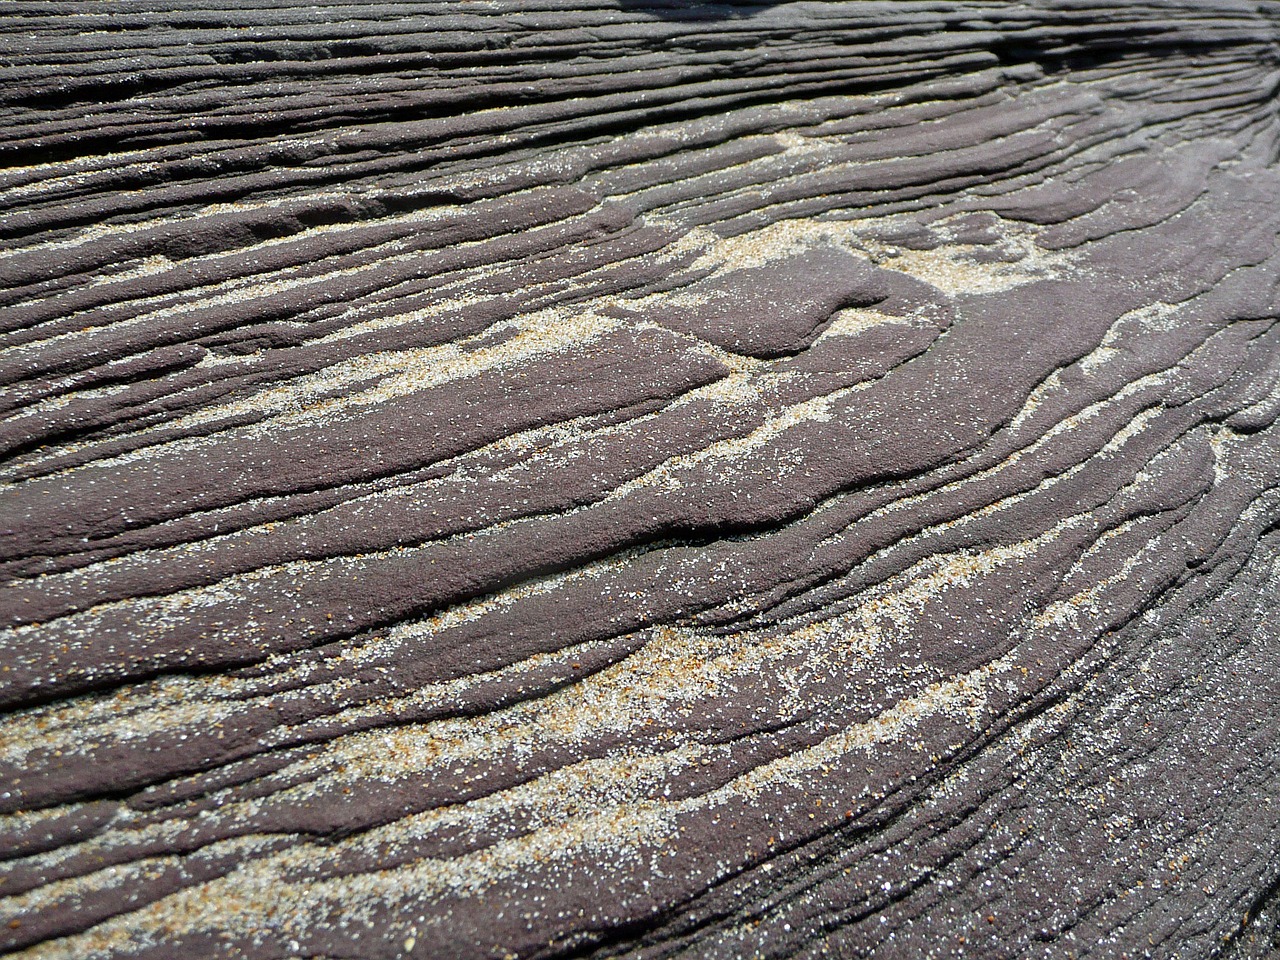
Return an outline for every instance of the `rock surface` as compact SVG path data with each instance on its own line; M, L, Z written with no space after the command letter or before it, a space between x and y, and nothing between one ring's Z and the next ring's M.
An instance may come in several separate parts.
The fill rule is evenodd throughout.
M7 1L0 22L0 615L0 945L32 958L931 957L1266 957L1280 947L1280 54L1280 3L1225 0L705 4L575 0L341 3L280 0Z

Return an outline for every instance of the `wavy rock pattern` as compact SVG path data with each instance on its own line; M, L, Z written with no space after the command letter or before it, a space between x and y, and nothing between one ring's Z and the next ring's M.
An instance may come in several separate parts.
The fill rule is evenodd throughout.
M1280 946L1280 676L1280 3L1236 0L784 3L762 6L560 0L343 4L268 0L7 1L0 23L0 274L3 278L0 648L0 935L26 958L299 957L1264 957Z

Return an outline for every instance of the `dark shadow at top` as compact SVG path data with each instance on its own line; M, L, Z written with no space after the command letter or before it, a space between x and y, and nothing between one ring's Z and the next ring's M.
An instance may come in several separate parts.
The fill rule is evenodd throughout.
M739 2L696 2L677 0L617 0L622 10L649 14L667 20L706 22L748 18L778 5L781 0L743 0Z

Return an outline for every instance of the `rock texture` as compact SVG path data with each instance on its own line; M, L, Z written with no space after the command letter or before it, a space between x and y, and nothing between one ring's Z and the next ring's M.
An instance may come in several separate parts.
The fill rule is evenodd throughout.
M1280 3L1237 0L920 0L742 5L576 0L343 3L281 0L6 1L0 23L0 571L0 944L33 958L932 957L1267 957L1280 945Z

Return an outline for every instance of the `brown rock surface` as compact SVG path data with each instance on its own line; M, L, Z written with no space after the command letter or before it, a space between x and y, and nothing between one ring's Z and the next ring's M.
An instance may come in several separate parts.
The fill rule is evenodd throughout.
M798 2L750 5L571 0L323 4L268 0L7 1L0 25L0 947L33 958L755 957L1269 957L1280 947L1280 7L1270 0Z

